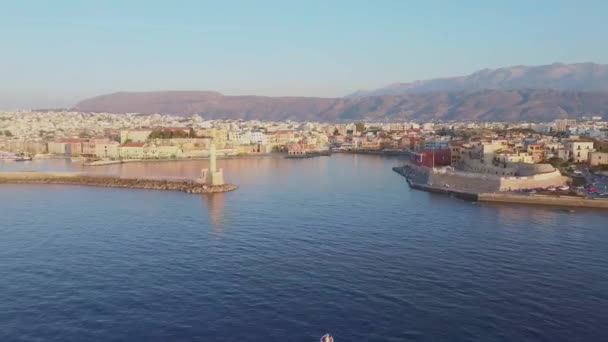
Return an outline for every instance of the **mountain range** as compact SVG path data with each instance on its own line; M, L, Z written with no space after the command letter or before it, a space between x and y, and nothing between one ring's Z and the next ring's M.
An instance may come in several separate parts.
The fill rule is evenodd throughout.
M608 65L589 63L566 64L555 63L550 65L534 66L517 66L494 69L484 69L465 76L416 81L409 83L397 83L371 91L359 91L348 96L355 97L394 95L435 92L454 92L487 90L546 89L562 91L574 91L589 92L608 91Z
M210 119L234 119L339 121L350 120L436 120L547 121L559 118L574 118L586 115L608 115L608 65L588 63L573 64L554 64L542 66L519 66L496 69L485 69L466 76L400 83L369 91L360 91L343 98L241 96L225 96L217 92L201 91L121 92L99 96L78 102L76 108L83 111L98 112L189 115L198 114Z

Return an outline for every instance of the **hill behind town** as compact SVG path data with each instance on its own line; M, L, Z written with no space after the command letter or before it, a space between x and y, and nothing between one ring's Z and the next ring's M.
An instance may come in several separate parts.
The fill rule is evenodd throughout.
M366 120L472 120L507 121L547 121L559 118L574 118L590 115L608 115L608 66L590 63L574 64L554 64L542 66L520 66L496 69L485 69L466 76L396 84L371 91L361 91L343 98L242 96L227 96L211 91L181 91L121 92L103 95L84 100L77 104L76 108L83 111L122 113L155 113L188 116L196 113L211 119L308 120L321 121Z

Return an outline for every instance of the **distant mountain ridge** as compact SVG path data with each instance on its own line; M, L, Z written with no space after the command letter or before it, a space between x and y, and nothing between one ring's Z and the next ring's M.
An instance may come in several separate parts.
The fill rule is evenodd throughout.
M98 112L189 115L198 114L211 119L309 120L320 121L366 120L442 120L545 121L569 117L574 118L586 115L608 115L608 65L588 63L573 64L554 64L542 66L519 66L496 69L485 69L466 76L394 84L386 87L371 91L361 91L344 98L291 97L243 96L227 96L211 91L181 91L121 92L99 96L81 101L75 107L83 111Z
M360 97L410 94L414 93L475 91L491 89L500 90L545 89L563 91L589 91L593 92L608 91L608 65L589 63L583 63L569 64L555 63L550 65L532 66L516 66L493 69L485 69L463 76L416 81L408 83L396 83L377 89L369 91L358 91L346 97Z
M587 92L544 90L527 90L487 90L473 91L416 93L397 96L376 96L356 98L265 97L261 96L226 96L213 92L180 91L160 92L123 92L99 96L82 101L76 106L79 110L89 112L138 113L150 114L157 113L187 116L197 114L209 119L248 119L271 120L323 121L384 120L398 121L409 120L475 120L498 121L549 121L558 118L574 118L586 115L608 115L608 92Z

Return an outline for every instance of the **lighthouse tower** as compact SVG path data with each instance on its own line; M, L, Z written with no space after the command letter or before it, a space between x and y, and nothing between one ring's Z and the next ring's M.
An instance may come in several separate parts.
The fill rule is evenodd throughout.
M216 152L215 145L212 140L209 147L209 169L201 169L201 181L210 186L216 186L223 185L224 183L223 173L223 169L217 169Z

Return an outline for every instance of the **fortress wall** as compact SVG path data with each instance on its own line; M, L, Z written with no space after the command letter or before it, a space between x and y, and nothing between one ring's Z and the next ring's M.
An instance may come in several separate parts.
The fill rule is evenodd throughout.
M434 186L447 187L467 192L491 192L515 190L541 188L546 188L552 186L561 186L567 184L568 178L564 176L557 170L550 173L540 174L528 177L502 177L494 175L457 171L438 170L430 175L428 183Z
M556 187L566 185L568 181L568 177L562 176L558 170L555 170L550 173L539 174L528 177L506 177L501 179L500 186L500 191L517 190L524 189L545 188L553 186Z

